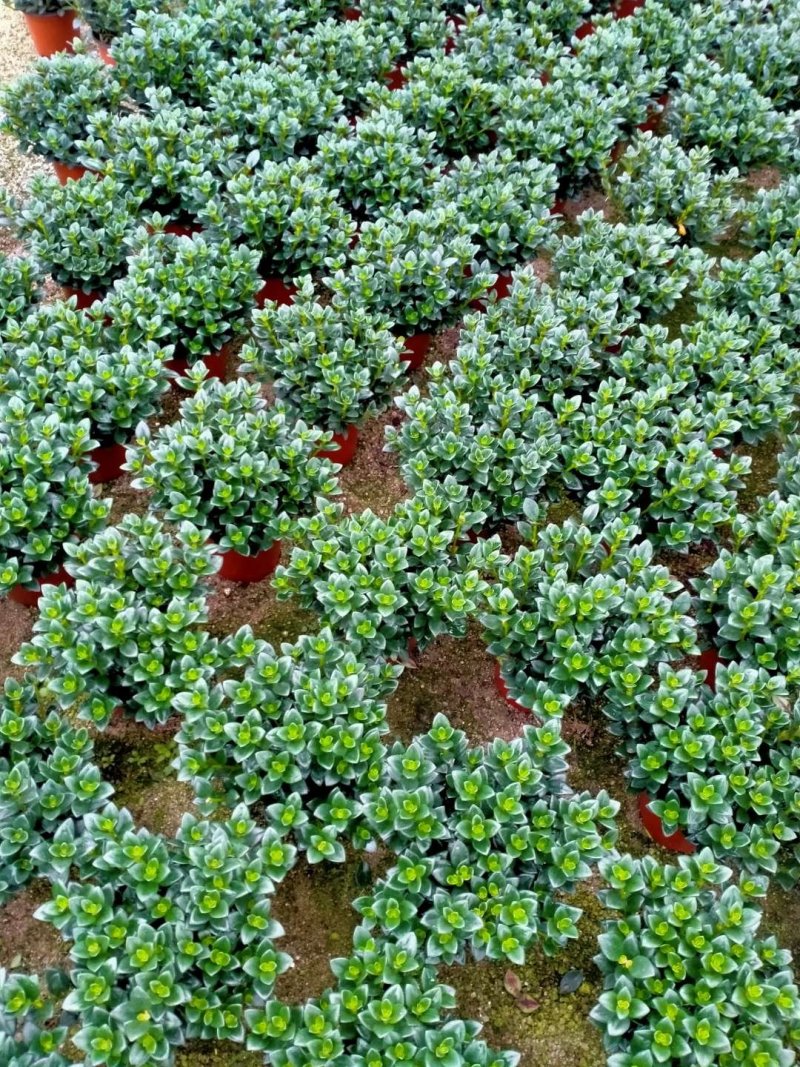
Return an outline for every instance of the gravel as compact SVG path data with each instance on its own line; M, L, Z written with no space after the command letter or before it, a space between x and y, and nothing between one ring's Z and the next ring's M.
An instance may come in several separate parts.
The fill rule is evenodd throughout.
M37 58L29 38L23 17L19 12L2 7L0 11L0 84L11 82L20 76ZM25 198L30 179L37 173L50 173L49 164L36 155L19 153L13 138L0 134L0 186L21 200ZM0 227L0 252L20 252L20 245L9 232Z

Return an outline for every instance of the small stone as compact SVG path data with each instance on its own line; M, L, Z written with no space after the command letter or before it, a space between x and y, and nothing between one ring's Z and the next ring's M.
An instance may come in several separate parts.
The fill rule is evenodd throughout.
M584 980L584 973L580 970L570 970L563 976L559 985L559 994L566 995L574 993L580 988Z

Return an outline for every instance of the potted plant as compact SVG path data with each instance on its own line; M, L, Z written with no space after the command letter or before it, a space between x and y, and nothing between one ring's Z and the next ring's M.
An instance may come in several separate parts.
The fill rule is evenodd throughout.
M96 531L104 525L110 509L110 501L94 498L88 476L90 465L87 454L96 443L91 439L88 420L71 423L64 422L56 413L34 414L31 405L12 396L4 405L0 445L0 592L26 605L37 604L43 583L63 580L62 565L66 544Z
M733 168L721 174L715 171L710 147L702 145L686 150L671 136L656 137L648 132L637 136L618 161L613 171L613 181L607 181L608 192L624 211L629 223L672 223L680 236L696 242L712 242L720 237L733 220L736 210L733 197L739 183L739 172Z
M170 368L179 376L202 359L212 374L223 378L227 365L227 344L243 330L260 284L257 272L259 254L243 246L235 247L228 238L212 242L199 234L188 237L156 232L149 236L142 236L133 256L128 260L128 274L117 280L102 305L109 320L109 335L115 343L136 347L153 340L174 346Z
M438 168L446 161L436 147L436 138L433 132L408 122L402 113L386 106L382 106L359 118L354 127L343 118L331 130L320 137L313 165L330 187L338 190L341 197L358 215L375 218L394 206L407 210L421 207L437 178Z
M751 1062L790 1067L798 1007L797 988L792 979L790 952L780 949L774 937L758 938L762 912L757 899L766 895L766 882L743 872L734 883L734 871L717 863L710 848L695 855L677 857L677 864L662 864L652 857L608 857L599 866L607 887L600 894L602 902L618 914L605 921L595 961L604 977L604 990L590 1016L603 1032L604 1045L613 1066L629 1064L713 1067L734 1055Z
M320 133L324 132L344 110L344 100L338 91L336 75L323 73L318 76L300 60L289 62L287 56L280 61L250 66L230 62L225 70L222 66L210 88L207 118L213 129L223 135L234 129L239 137L239 149L244 160L251 151L257 151L261 159L279 161L298 154L308 154Z
M305 276L291 306L271 301L253 315L253 343L243 347L241 372L272 383L277 398L298 418L332 433L331 446L323 453L333 462L343 466L353 458L358 437L357 425L368 415L387 407L402 371L398 345L387 317L335 295L329 304L318 303L311 277Z
M173 698L184 687L212 677L219 660L216 642L200 629L206 618L207 579L219 566L203 532L185 521L171 534L152 516L127 515L121 522L68 549L68 571L74 579L74 588L48 586L45 592L32 640L22 645L14 660L31 671L51 691L64 710L79 701L79 717L103 728L119 706L150 727L164 723L174 713Z
M365 662L326 629L275 649L246 628L231 637L230 662L241 674L241 684L223 680L212 686L195 686L174 698L181 717L176 764L179 780L191 782L201 811L211 816L221 808L292 800L302 795L302 810L311 816L333 791L353 802L367 784L382 779L386 747L381 739L388 731L385 702L403 668L376 661ZM337 835L355 830L356 818L337 828Z
M330 439L322 431L292 419L283 406L268 407L256 385L239 378L226 385L211 379L182 403L180 419L153 433L146 424L140 424L125 467L134 473L133 487L153 492L150 506L169 521L188 520L197 524L222 551L221 577L242 581L259 581L272 571L280 557L280 538L292 536L300 519L313 512L315 499L338 490L333 465L316 453Z
M10 677L5 680L0 700L0 817L0 838L3 856L3 876L0 880L0 902L4 903L33 878L45 875L40 857L47 850L59 829L101 807L112 792L112 787L103 780L94 761L94 744L87 729L76 725L56 711L48 694L28 680L22 683Z
M355 222L339 201L335 190L322 180L308 159L297 157L278 162L267 161L255 169L243 168L226 183L218 196L210 199L198 213L199 220L212 236L223 236L246 243L248 247L260 253L259 273L266 283L257 300L278 298L284 280L330 265L343 264L355 232ZM284 303L293 293L295 288L286 286Z
M234 134L216 136L208 126L206 113L201 108L190 108L171 101L169 92L152 90L146 94L146 107L120 114L107 110L94 112L87 123L86 137L81 146L83 157L97 170L116 179L121 185L142 198L142 212L157 211L182 228L196 228L196 215L201 206L218 191L224 166L238 143Z
M0 396L0 412L9 396L19 398L30 412L55 413L68 425L88 418L90 435L97 443L86 456L94 466L88 478L94 484L119 478L125 457L125 444L137 423L160 411L161 398L169 383L166 363L171 353L150 342L134 349L127 345L109 350L108 345L81 344L74 348L55 349L48 344L46 329L34 340L32 331L24 347L11 346L3 367L4 381Z
M634 512L597 529L595 510L589 508L581 521L569 517L562 525L520 524L527 542L510 557L498 552L496 539L476 544L475 552L483 552L492 575L480 615L490 653L501 659L502 677L512 698L541 715L564 709L582 693L608 694L627 685L619 673L632 665L641 676L658 663L697 651L695 625L689 613L692 598L662 565L652 563L653 544L640 538ZM530 515L537 509L530 503L525 509Z
M498 297L507 296L511 280L510 268L532 258L552 236L556 221L550 212L558 184L556 168L535 158L520 160L508 149L497 149L474 159L466 156L455 162L430 190L430 202L454 203L463 222L473 227L473 239L492 267L502 272L492 290Z
M98 179L88 174L62 187L56 179L40 176L33 177L25 203L10 205L14 229L26 242L37 264L77 299L78 307L85 307L102 297L105 290L126 271L132 236L139 225L138 212L141 202L141 196L124 188L116 179L109 177Z
M110 47L120 36L128 33L140 5L138 1L130 0L76 0L76 7L80 18L90 29L100 58L107 64L113 66L115 61L111 58Z
M449 482L425 484L413 498L398 505L386 520L368 511L345 518L342 505L327 504L317 515L299 521L294 539L296 544L286 565L279 568L273 583L281 599L295 596L304 607L318 612L324 622L356 649L378 650L384 657L406 657L410 637L422 648L441 633L463 636L485 582L471 555L476 547L464 544L467 533L483 524L485 514L473 508L465 489Z
M23 257L13 257L0 253L0 335L5 336L6 323L10 320L17 319L27 314L38 298L39 292L40 274L36 264L30 259Z
M461 219L456 205L450 204L419 211L406 212L399 208L392 209L375 221L363 224L358 242L350 252L348 265L325 279L325 284L344 299L355 299L393 318L404 335L405 350L401 355L412 369L420 365L432 341L431 329L436 324L453 320L495 280L486 263L476 259L478 248L472 236L473 227Z
M53 161L56 174L62 183L84 174L83 153L78 142L85 137L90 126L90 117L94 111L104 109L115 113L122 98L122 89L114 80L106 66L94 56L78 53L74 55L60 54L38 60L31 70L0 91L0 107L3 112L0 129L15 138L23 150L31 150Z
M753 191L752 198L740 201L737 206L742 222L737 238L749 247L762 251L768 250L778 243L791 252L797 251L797 234L800 229L800 179L788 175L777 187L770 189L758 189Z
M71 43L78 34L74 30L75 10L58 0L12 0L3 1L22 13L36 53L42 57L49 57L61 51L71 51Z

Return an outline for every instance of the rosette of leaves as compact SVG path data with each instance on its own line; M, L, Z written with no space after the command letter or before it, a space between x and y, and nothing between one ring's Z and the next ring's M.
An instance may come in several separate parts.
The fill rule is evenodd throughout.
M523 73L501 85L498 114L492 121L492 128L497 130L498 147L508 147L521 157L531 156L556 165L565 190L576 188L588 176L600 172L606 164L611 151L619 139L627 108L627 91L616 86L605 93L601 92L589 73L576 64L557 63L545 85L539 78Z
M51 898L36 911L39 918L57 928L70 945L70 988L63 1005L80 1020L72 1041L92 1067L124 1067L131 1063L171 1063L176 1046L189 1039L245 1041L245 1004L273 1006L252 1011L261 1018L269 1012L285 1020L290 1040L300 1010L273 1001L275 981L293 962L275 946L284 929L271 916L270 897L295 861L296 848L286 840L290 829L276 816L275 828L259 829L244 806L234 809L224 823L200 822L186 814L174 841L135 827L129 812L110 805L87 819L87 835L76 865L78 878L55 883Z
M337 81L335 75L318 74L300 60L284 55L279 62L256 64L234 61L227 64L227 73L221 70L216 73L214 84L210 86L207 119L213 130L223 136L233 129L239 138L240 148L245 157L252 151L257 151L261 159L280 161L295 155L309 154L319 134L327 130L344 110L344 99L336 89Z
M269 406L259 394L259 386L240 379L227 384L211 379L181 405L180 418L153 433L146 424L139 425L126 467L134 473L133 487L152 492L150 507L170 522L187 520L202 528L214 543L245 555L255 554L284 537L292 536L301 520L312 514L324 495L337 492L338 485L331 462L317 453L330 440L324 432L292 418L282 405Z
M424 394L414 385L394 401L406 417L399 427L386 426L387 450L399 452L403 477L414 490L425 482L451 478L476 497L491 526L503 521L514 521L522 516L524 501L540 496L547 476L557 466L560 434L555 417L538 399L537 395L502 374L476 367L470 377L447 375L441 364L434 365Z
M760 499L754 516L739 514L732 523L731 548L722 549L716 559L696 581L698 621L711 625L715 646L722 657L785 675L790 686L800 681L800 568L796 548L800 530L800 498L791 495L784 500L777 492Z
M18 319L29 311L38 298L38 288L40 280L40 274L36 264L30 259L23 257L12 257L0 253L0 336L5 337L8 320Z
M184 10L163 11L156 9L138 11L128 32L114 44L115 74L126 94L146 103L148 90L168 88L175 100L190 105L207 106L211 90L221 73L226 71L225 57L220 51L214 32L214 23L210 26L203 16Z
M357 120L354 128L346 119L340 119L331 130L320 137L313 165L330 188L337 190L340 197L357 211L373 218L394 207L409 210L418 208L426 201L437 178L437 168L443 164L444 158L435 146L435 134L406 120L403 114L386 106L380 106Z
M637 319L671 310L680 298L710 266L709 258L699 249L680 245L680 238L674 227L661 223L631 225L608 223L600 212L590 209L577 218L578 233L573 236L564 236L554 252L553 261L560 285L582 292L614 290L618 297L620 313Z
M356 649L405 658L411 637L421 649L442 633L463 637L485 585L479 565L472 559L477 547L465 543L466 534L480 526L486 517L463 487L450 481L424 484L411 499L396 506L388 518L383 520L368 510L346 518L342 505L325 504L314 517L300 520L294 535L295 545L287 565L278 568L273 584L281 600L294 596L303 606L317 612L324 623Z
M193 218L210 197L218 193L224 167L238 146L237 134L211 130L206 112L172 101L169 90L147 91L147 107L119 115L106 111L94 113L87 122L86 138L81 145L81 155L93 168L113 177L123 186L141 197L144 210L157 210L179 218L189 216Z
M14 228L27 243L36 262L60 284L87 291L104 289L125 272L132 237L139 224L138 214L141 204L141 195L127 189L111 176L99 179L94 175L88 174L63 186L53 177L37 175L32 181L25 203L12 204Z
M173 713L174 694L211 677L220 660L216 642L200 629L206 620L206 578L218 569L212 549L206 542L205 532L184 521L172 535L152 516L127 515L119 524L67 549L69 573L76 579L74 587L46 585L32 640L23 644L14 661L34 672L65 710L79 701L78 717L104 727L118 706L151 727L165 722Z
M333 90L342 97L351 108L361 99L364 86L371 81L384 78L405 49L403 37L392 24L381 24L373 18L363 18L356 20L342 20L338 18L328 18L304 30L297 30L281 40L281 51L289 57L292 65L298 60L318 77L325 76ZM371 4L366 14L371 14Z
M117 281L102 304L109 321L108 333L115 343L140 347L151 341L174 346L175 356L192 364L221 348L243 331L261 284L258 274L259 252L235 244L228 238L213 241L197 234L190 237L157 232L143 240L129 261L127 277Z
M348 301L336 295L327 305L317 302L311 277L305 276L291 305L280 305L270 301L253 314L253 344L245 345L240 355L242 373L255 375L258 380L271 382L276 396L287 409L310 424L338 433L388 406L403 372L398 343L392 332L390 320L354 301Z
M0 699L0 856L3 874L0 878L0 901L4 901L34 877L49 876L59 867L66 873L78 846L74 836L75 828L86 814L99 808L112 792L93 762L93 742L87 729L73 725L49 705L46 696L28 681L21 683L7 677ZM60 831L63 838L55 840Z
M98 443L91 438L89 421L64 422L57 413L35 414L31 404L12 396L4 407L0 439L0 592L5 593L18 584L34 588L39 578L58 570L62 562L66 544L92 534L104 525L110 509L110 501L94 498L88 476L91 466L87 453Z
M362 225L359 241L350 253L349 265L324 279L326 285L343 299L363 302L367 307L391 317L402 327L416 331L429 329L436 324L454 320L470 302L480 296L495 279L486 262L477 260L479 250L471 223L461 218L456 204L435 206L423 211L393 208L378 219Z
M758 91L746 74L723 69L715 60L699 55L688 61L680 75L680 91L672 96L667 118L669 131L685 146L705 145L721 168L736 165L744 167L785 162L789 157L794 140L793 126L789 117L776 110L771 100Z
M540 727L524 726L523 735L509 742L497 739L484 748L469 748L464 732L453 728L444 715L437 715L429 732L406 745L396 741L385 761L388 781L364 799L365 815L371 830L402 858L372 894L355 900L365 931L383 931L412 942L427 965L463 963L467 957L524 964L527 949L535 945L552 955L577 936L581 910L563 901L613 847L617 836L615 818L619 805L606 794L572 793L565 784L567 746L561 737L559 721L548 719Z
M580 694L603 694L621 687L619 674L634 667L647 682L647 673L658 663L697 651L694 620L689 616L691 597L663 566L653 563L653 544L642 539L632 511L597 530L595 508L586 509L581 522L571 517L561 526L520 525L527 542L511 557L500 552L496 540L481 545L491 577L479 614L491 654L500 658L503 676L512 698L540 714L560 713Z
M88 418L90 435L103 445L126 441L137 424L160 411L161 399L169 384L165 364L172 352L149 342L137 349L127 346L117 349L82 346L76 352L54 351L44 343L32 343L22 347L7 346L10 356L7 370L0 385L0 413L4 412L9 399L16 398L24 403L28 412L55 413L68 424Z
M110 68L98 58L81 53L71 54L60 52L49 58L38 59L29 71L0 91L0 130L16 139L21 147L60 162L75 164L84 161L80 141L87 135L93 113L97 111L117 112L123 93Z
M605 922L595 961L604 976L604 991L590 1016L603 1032L610 1067L656 1067L660 1064L706 1067L738 1061L780 1067L791 1067L797 1033L798 995L791 968L791 953L780 949L774 937L758 938L762 913L756 898L766 895L765 883L746 874L728 886L734 872L717 863L707 848L695 856L678 856L677 865L662 865L651 856L610 858L601 862L601 871L609 888L600 894L605 904L621 914Z
M174 699L181 716L176 763L179 779L192 783L200 811L209 815L242 802L251 810L254 804L302 801L295 820L300 847L307 847L310 861L345 859L339 838L350 838L363 846L372 835L362 827L360 796L382 779L386 750L381 737L388 731L385 702L403 668L379 662L364 663L327 629L276 649L244 628L227 641L223 671L235 674L213 685L201 681ZM327 857L314 850L312 834L337 842L335 850Z
M300 7L289 7L281 0L187 0L185 7L188 12L204 19L220 53L229 58L247 57L257 61L266 61L274 57L282 40L293 31L302 26L313 25L317 18L323 17L327 0L315 0Z
M68 1027L64 1025L51 1025L59 998L62 994L63 973L55 969L47 973L53 988L43 989L39 977L17 973L8 973L5 968L0 968L0 1055L10 1067L26 1067L34 1063L49 1067L69 1067L69 1062L61 1052L68 1038Z
M739 172L734 168L719 174L714 167L711 150L704 144L686 150L672 136L656 137L649 131L638 135L619 160L613 173L613 182L609 187L611 194L624 211L629 223L671 223L681 236L699 242L710 242L718 239L732 222L737 209L733 196L739 182Z
M718 859L729 861L750 872L776 876L787 887L800 880L800 772L796 764L796 739L800 731L800 707L788 697L784 678L737 663L717 666L714 691L693 671L660 664L657 687L642 693L631 692L622 707L610 709L621 744L631 759L628 772L634 789L647 792L667 834L679 830L699 845L710 847Z
M492 131L496 128L501 89L490 77L490 60L452 54L418 55L403 69L405 83L398 91L376 83L365 88L364 95L371 108L385 107L399 111L406 122L419 126L435 135L437 147L447 155L456 157L486 148L491 142Z
M488 79L500 83L518 74L522 67L535 73L548 71L566 51L565 45L559 40L538 11L533 18L519 18L507 11L490 12L468 4L464 11L463 22L453 40L452 53L466 59Z
M519 159L508 149L498 149L474 159L466 156L455 162L450 170L440 178L430 192L431 202L453 203L464 221L474 226L474 239L493 267L508 268L532 257L552 236L556 223L551 211L558 182L555 166L551 163L545 164L535 158Z
M279 162L267 161L259 165L239 169L198 213L199 219L213 236L226 235L235 240L243 239L250 248L260 253L260 271L263 276L276 275L291 277L303 273L343 265L357 227L352 217L339 201L336 191L316 172L315 165L305 157L293 157Z
M99 350L107 340L106 327L99 305L86 309L78 309L73 298L68 300L38 305L26 315L17 319L8 319L0 328L0 374L6 374L16 366L16 350L31 345L38 345L49 349L52 365L55 369L85 346Z
M754 190L750 199L740 201L737 206L741 216L742 224L738 237L741 242L762 251L769 250L777 243L792 252L798 251L798 234L800 230L800 178L789 174L776 188Z
M580 25L590 13L592 8L591 0L531 0L487 0L486 4L481 6L494 18L504 15L513 17L518 20L529 20L544 27L568 41Z

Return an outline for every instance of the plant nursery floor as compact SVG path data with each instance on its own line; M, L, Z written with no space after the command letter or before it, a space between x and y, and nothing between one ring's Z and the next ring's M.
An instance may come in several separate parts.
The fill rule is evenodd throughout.
M555 960L534 952L523 968L515 968L527 998L524 1012L506 989L506 965L486 963L447 968L444 978L456 988L461 1014L484 1022L486 1038L498 1048L518 1048L522 1067L598 1067L605 1063L600 1033L587 1019L600 988L600 975L592 961L602 909L590 888L581 889L577 903L585 910L581 938ZM498 696L493 679L493 661L473 629L464 640L439 639L404 674L388 708L393 735L405 740L428 727L434 715L441 710L476 743L518 734L525 722ZM330 983L329 959L346 953L357 915L349 906L382 867L384 856L370 855L368 868L355 855L341 866L298 864L276 893L274 915L287 929L280 946L294 957L296 967L280 979L278 994L293 1003L320 993ZM108 729L97 741L98 762L116 791L116 802L127 805L140 823L155 831L173 835L183 813L191 808L192 789L176 781L172 767L176 720L153 732L129 722ZM572 748L570 781L574 787L596 790L605 787L620 803L621 846L637 855L653 847L639 823L634 800L626 789L622 766L599 712L581 703L567 712L564 734ZM218 580L211 606L211 631L222 634L246 623L275 645L316 628L316 619L290 603L278 602L268 583L242 588ZM369 508L383 516L407 493L393 456L383 452L384 426L402 418L395 410L365 425L355 463L342 471L343 498L350 512ZM34 883L0 910L0 966L38 970L67 960L65 950L54 930L31 917L43 894L43 887ZM0 17L0 82L15 78L33 58L20 16L4 8ZM5 600L0 603L0 668L3 674L20 674L9 658L30 635L35 611ZM793 953L800 956L800 896L772 888L765 913L770 928ZM241 1067L263 1063L262 1057L232 1045L195 1042L177 1056L179 1067ZM19 197L41 164L16 152L9 138L0 136L0 182ZM769 489L775 468L773 443L756 452L745 504ZM143 508L143 498L123 479L108 488L115 504L114 517ZM709 562L709 553L698 552L695 557L670 557L669 566L684 581ZM441 333L428 360L447 359L456 348L458 329ZM572 218L588 207L603 208L602 192L592 189L567 206ZM575 993L561 994L558 985L568 971L582 971ZM769 184L775 176L763 171L757 183ZM11 247L0 229L0 250ZM418 370L414 380L423 388L425 375ZM547 263L537 264L545 275Z

